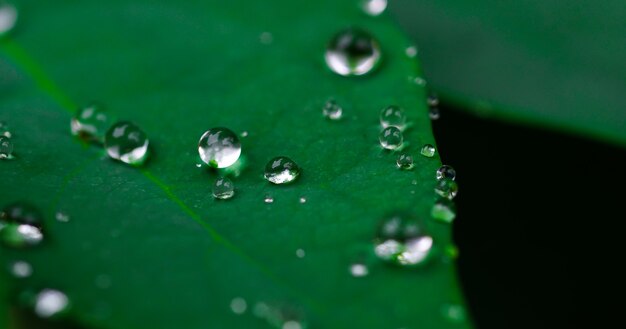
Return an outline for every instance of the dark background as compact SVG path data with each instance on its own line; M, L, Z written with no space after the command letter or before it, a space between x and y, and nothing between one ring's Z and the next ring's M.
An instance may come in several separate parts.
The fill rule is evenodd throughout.
M441 118L433 123L436 138L444 163L456 168L459 193L456 199L459 214L454 223L453 234L460 251L458 265L461 281L471 314L478 329L603 328L626 328L626 268L625 264L626 202L625 183L626 153L624 149L569 135L470 116L443 104Z

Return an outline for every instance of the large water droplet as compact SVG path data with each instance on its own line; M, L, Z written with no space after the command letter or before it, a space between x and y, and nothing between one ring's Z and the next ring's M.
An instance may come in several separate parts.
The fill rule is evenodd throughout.
M398 149L402 145L403 141L403 136L401 130L396 127L393 126L386 128L380 133L379 137L379 141L381 146L386 149L393 150Z
M93 103L78 110L75 115L71 120L70 125L72 134L80 137L88 141L95 141L102 144L104 140L107 129L110 125L110 120L102 105L95 103Z
M385 10L387 6L387 0L361 0L362 2L362 7L365 13L372 16L377 16L383 13Z
M110 157L128 164L135 165L140 165L144 163L147 158L149 141L144 132L137 126L131 122L121 121L110 127L105 136L105 140L104 144L107 152Z
M22 261L16 261L10 265L10 271L13 276L17 278L25 278L30 277L33 271L32 267L28 262Z
M398 168L404 170L411 170L414 166L414 161L412 156L408 154L402 153L397 158L397 159L396 163Z
M446 198L450 200L454 199L456 196L458 192L458 186L456 182L452 180L448 179L443 179L438 181L437 185L435 187L435 192L442 197Z
M456 208L455 204L451 200L445 199L441 199L436 201L431 210L431 216L435 219L447 223L451 223L456 216Z
M233 165L239 158L241 154L241 145L237 136L234 132L226 128L218 127L210 129L203 134L200 139L198 145L198 152L203 162L214 168L224 168Z
M371 71L376 67L380 60L381 55L380 48L377 41L368 33L359 29L347 29L335 35L326 49L325 58L328 67L336 73L345 76L356 76L365 74Z
M16 8L11 4L3 2L5 1L0 1L0 37L1 37L10 32L14 27L16 23L18 16L18 12Z
M12 140L8 137L7 137L3 135L1 136L0 137L0 159L8 159L12 158L12 154L14 146Z
M447 165L443 165L437 170L436 174L436 178L439 180L446 179L455 180L456 176L456 172L451 166Z
M294 161L287 157L281 156L272 159L266 164L265 170L264 177L272 183L277 184L282 184L289 183L293 181L299 176L300 172L300 168Z
M421 154L426 157L433 157L435 154L436 150L434 146L430 144L425 144L420 151Z
M381 111L380 118L380 123L384 129L391 126L401 129L405 127L407 119L404 109L396 105L392 105L385 108Z
M38 209L26 203L19 202L8 205L4 208L0 214L0 240L9 247L20 248L37 245L43 240L43 235L41 227L42 223L42 218Z
M235 193L234 183L229 178L225 177L219 177L215 182L213 186L213 190L212 192L214 197L218 199L229 199L233 197Z
M416 265L424 263L431 251L433 244L433 240L431 236L426 233L422 224L417 220L409 216L402 214L387 217L383 222L379 228L376 239L375 252L378 257L385 261L404 266L409 265Z
M0 136L4 136L10 138L12 137L9 127L5 122L1 121L0 122Z
M60 291L52 289L44 289L37 295L34 308L35 314L42 318L49 318L57 316L63 313L68 310L69 306L69 299L66 294Z
M331 120L337 120L341 119L343 113L343 109L342 108L336 101L332 100L328 100L325 104L323 108L323 116Z

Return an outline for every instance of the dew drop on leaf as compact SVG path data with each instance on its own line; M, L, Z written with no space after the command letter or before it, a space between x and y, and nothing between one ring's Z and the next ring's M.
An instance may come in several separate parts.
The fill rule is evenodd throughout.
M361 0L361 5L365 13L372 16L377 16L383 13L385 10L387 6L387 0Z
M307 202L307 198L305 197L300 197L299 199L299 203L303 204Z
M462 305L454 304L444 304L441 309L443 316L450 321L455 323L459 323L465 321L466 319L466 313L465 309Z
M274 202L274 198L270 195L266 195L264 198L264 203L270 204Z
M368 275L369 271L366 265L361 263L355 263L350 265L350 274L354 277L363 277Z
M380 61L381 53L379 44L369 33L359 29L351 28L340 32L334 36L328 45L325 54L326 65L334 72L343 76L355 76L367 74L373 70Z
M389 217L384 220L379 228L375 243L374 251L378 258L384 261L403 266L417 265L425 262L429 255L433 245L433 240L431 236L426 233L424 227L416 218L402 214L398 214Z
M380 116L380 123L383 128L392 127L390 126L396 127L400 129L404 129L407 119L404 109L396 105L392 105L385 108L381 111Z
M12 140L8 137L1 135L0 138L0 159L8 159L12 158L12 155L14 146Z
M203 162L214 168L225 168L234 164L239 158L241 154L241 144L236 134L228 128L218 127L207 130L201 137L198 144L198 152Z
M341 118L343 114L343 110L342 108L336 101L332 100L328 100L325 104L322 110L323 115L328 119L333 121L341 119Z
M230 305L231 311L235 314L240 315L245 313L247 309L247 303L245 299L240 297L237 297L232 299Z
M12 275L16 278L25 278L30 277L33 271L32 267L28 262L22 261L15 261L17 262L13 262L10 266L10 271Z
M219 177L214 183L212 192L213 196L217 199L228 199L232 198L235 194L235 190L233 182L229 178L225 177Z
M68 214L61 211L57 211L55 215L55 219L60 222L68 222L70 221L70 217Z
M430 144L426 144L421 148L420 152L423 156L431 158L432 157L435 155L436 150L434 146Z
M70 126L72 134L81 138L87 141L94 141L103 144L106 132L111 123L109 117L104 108L101 104L92 103L78 110L73 118L71 119Z
M50 289L45 289L37 294L35 302L34 309L36 315L42 318L50 318L59 315L67 310L69 306L69 300L66 294L58 290Z
M15 248L21 248L38 245L42 241L44 237L41 226L43 221L41 214L38 209L26 203L18 202L9 205L4 208L0 214L0 241L7 246Z
M417 53L418 51L416 46L410 46L405 49L405 53L409 58L413 58L417 56Z
M14 27L17 21L18 16L18 12L15 6L11 4L0 1L0 37L1 37L10 32Z
M396 162L397 167L402 170L409 170L413 169L414 165L414 161L412 156L408 154L404 153L398 155Z
M301 169L299 167L294 161L287 157L283 156L279 156L272 159L266 164L264 175L265 179L274 184L284 184L289 183L295 180L300 174Z
M127 121L121 121L111 126L105 136L105 141L104 143L107 154L112 158L132 165L140 165L144 163L147 158L149 141L146 135L139 127L132 123Z
M403 136L401 130L394 126L385 128L380 134L379 137L379 141L381 146L386 149L393 150L398 149L402 145L403 141Z
M304 249L297 249L296 252L296 256L299 258L304 258L306 255L306 253Z
M451 166L447 165L443 165L438 169L436 173L436 177L438 180L447 179L451 180L455 180L456 176L456 172Z
M435 192L440 196L448 199L451 200L455 198L458 192L458 186L456 182L452 180L448 179L443 179L438 181L436 186L435 187Z

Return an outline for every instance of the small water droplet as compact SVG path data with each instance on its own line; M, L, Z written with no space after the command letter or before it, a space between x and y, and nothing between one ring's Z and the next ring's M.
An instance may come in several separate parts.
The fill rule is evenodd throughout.
M432 93L428 95L427 99L427 103L429 107L435 107L439 106L439 99L437 95L433 93Z
M241 144L236 134L229 129L220 127L210 129L203 134L200 139L198 145L198 151L203 162L214 168L224 168L233 165L239 158L241 154Z
M414 165L414 161L412 156L408 154L402 153L397 158L397 159L396 163L398 168L402 170L409 170L413 169Z
M352 28L342 31L335 35L327 47L325 55L326 65L334 72L343 76L356 76L366 74L374 69L380 61L381 54L378 42L368 33L362 30Z
M433 107L429 109L429 118L432 120L438 120L440 117L440 111L438 107Z
M336 103L336 101L332 100L328 100L325 104L322 111L324 116L325 117L333 121L341 119L343 112L343 110L341 106Z
M350 272L353 277L363 277L368 275L369 271L366 265L361 263L355 263L350 265Z
M425 144L421 149L420 153L424 156L427 157L431 158L432 157L435 155L436 150L434 146L430 144Z
M387 0L361 0L361 5L366 14L373 16L377 16L383 13L385 10L387 6Z
M437 170L436 174L436 178L439 180L446 179L455 180L456 176L456 172L452 167L447 165L443 165Z
M233 313L240 315L245 313L247 309L247 304L246 300L240 297L236 297L231 300L230 307Z
M301 170L295 162L289 158L284 156L280 156L272 159L266 164L264 175L265 179L274 184L282 184L289 183L295 180L299 175Z
M42 218L38 209L26 203L19 202L8 205L4 208L0 214L0 240L9 247L20 248L37 245L43 240L42 223Z
M11 159L14 146L12 140L8 137L1 135L0 138L0 159Z
M264 202L268 204L272 203L274 202L274 198L272 196L268 195L267 194L264 198Z
M456 182L452 180L448 179L443 179L438 181L437 185L435 187L435 192L442 197L446 198L450 200L454 199L456 196L458 192L458 186Z
M12 263L10 267L10 271L13 276L17 278L25 278L30 277L33 271L32 267L28 262L22 261L17 261L13 263Z
M81 138L87 141L94 141L101 144L104 143L105 135L110 124L110 119L103 106L97 103L92 103L78 110L75 115L71 120L70 125L72 134Z
M260 42L263 44L268 45L273 43L273 34L269 32L262 32L259 37Z
M304 197L300 197L299 200L300 203L303 204L307 202L307 199Z
M421 77L415 77L413 80L414 83L419 86L425 86L427 83L425 79Z
M70 216L64 212L58 211L55 215L55 219L60 222L69 222L70 220Z
M15 6L11 4L0 1L0 37L1 37L10 32L14 27L16 23L18 16L18 12Z
M416 265L424 263L431 251L433 244L433 240L431 236L426 233L422 224L417 220L409 216L399 214L386 218L379 228L376 240L375 251L376 255L381 259L385 261L404 266L409 265Z
M213 192L212 190L213 196L217 199L229 199L233 197L235 193L234 183L229 178L225 177L219 177L215 182L213 186Z
M456 215L456 208L455 204L451 200L445 199L441 199L436 201L431 210L431 216L435 219L447 223L451 223L455 219Z
M12 135L9 128L9 127L5 122L1 121L0 122L0 136L3 136L11 139Z
M132 123L127 121L122 121L116 123L110 127L105 136L104 145L108 155L112 158L128 164L137 166L143 164L147 158L149 141L146 135L139 127Z
M195 166L198 168L201 168L202 166L202 164L201 163L197 163Z
M240 135L242 136L240 137L247 137L249 133L247 131L243 131Z
M385 108L381 111L380 116L380 123L384 129L391 126L396 127L400 129L404 129L407 119L404 109L396 105L392 105Z
M443 316L452 322L458 323L461 322L465 321L466 317L466 313L465 309L462 305L456 304L444 304L442 307L442 312Z
M296 252L296 256L299 258L303 258L307 255L306 254L305 250L301 249L297 249Z
M403 136L401 130L394 126L385 128L380 134L379 137L379 141L381 146L386 149L393 150L398 149L402 145L403 141Z
M43 289L36 297L35 306L34 308L35 314L42 318L49 318L54 317L63 313L68 310L69 304L69 300L66 294L60 291L52 289Z
M418 50L416 46L410 46L405 49L405 53L408 57L413 58L417 56Z

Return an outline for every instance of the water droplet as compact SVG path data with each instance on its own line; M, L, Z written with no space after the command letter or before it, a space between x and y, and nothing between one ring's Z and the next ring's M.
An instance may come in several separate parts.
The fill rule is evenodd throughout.
M402 153L397 158L397 162L396 160L397 167L401 169L402 170L411 170L414 166L414 161L412 156L408 154Z
M300 197L299 200L300 203L303 204L307 202L307 199L304 197Z
M12 135L9 128L9 127L5 122L1 121L0 122L0 136L3 136L11 139Z
M58 211L55 215L56 220L60 222L69 222L70 218L70 216L64 212Z
M439 106L439 99L436 94L430 93L427 99L427 103L429 107L435 107Z
M34 308L35 314L42 318L50 318L59 315L63 313L68 310L69 304L69 300L67 296L62 292L57 290L51 289L43 289L36 297L35 306Z
M41 227L42 223L42 218L38 209L26 203L18 202L5 207L0 215L0 240L9 247L20 248L37 245L43 240L43 235Z
M243 131L240 135L242 136L240 137L247 137L249 133L247 131Z
M218 127L210 129L203 134L200 139L198 145L198 151L203 162L214 168L224 168L233 165L239 158L241 154L241 144L236 134L227 128Z
M438 107L434 107L429 109L429 118L432 120L438 120L440 117L440 111Z
M297 249L296 252L296 256L299 258L303 258L307 255L306 254L305 250L301 249Z
M392 105L385 108L381 111L380 116L380 123L384 129L392 126L401 129L405 127L407 119L404 109L396 105Z
M267 194L264 198L264 202L269 204L274 202L274 200L272 196L268 195Z
M266 164L265 170L264 177L269 181L274 184L282 184L289 183L293 181L298 177L300 173L300 169L294 161L287 157L281 156L272 159Z
M12 30L17 20L18 16L18 12L16 8L12 4L6 3L3 0L0 4L0 38Z
M230 307L233 313L240 315L245 313L247 309L247 304L246 300L240 297L236 297L231 300Z
M147 158L149 141L144 132L137 126L131 122L121 121L111 126L106 134L104 143L107 153L111 158L133 165L140 165L144 163Z
M458 192L458 186L456 182L452 180L448 179L443 179L439 181L435 187L435 192L442 197L446 198L450 200L454 199L456 196Z
M438 107L439 105L439 101L438 97L434 94L430 94L427 99L427 101L429 108L429 116L431 120L438 120L440 117L440 112Z
M387 0L362 0L362 7L366 14L373 16L377 16L383 13L385 10L387 6Z
M0 137L0 159L8 159L12 158L12 154L14 146L12 140L8 137L7 137L3 135L1 136Z
M219 177L215 182L213 186L213 196L217 199L229 199L233 197L235 193L234 183L228 178L226 177Z
M376 67L380 60L381 55L380 48L377 41L368 33L359 29L347 29L335 35L327 47L325 55L326 65L334 72L343 76L356 76L365 74L371 71Z
M442 306L442 313L444 317L453 322L457 323L465 321L466 317L466 313L465 309L462 305L456 304L446 304Z
M282 329L301 329L303 328L301 324L297 321L291 320L284 322L281 328Z
M351 264L350 268L350 272L353 277L363 277L368 275L369 271L366 265L361 263L354 263L356 264Z
M413 58L417 56L418 50L416 46L410 46L405 49L405 53L408 57Z
M259 37L260 42L263 44L268 45L272 43L273 41L273 34L269 32L262 32Z
M425 79L421 77L415 77L413 80L414 83L419 86L425 86L427 83Z
M71 120L70 125L72 134L88 141L95 141L99 143L104 143L105 135L109 126L111 121L104 108L101 104L93 103L78 110L75 115Z
M325 117L331 120L337 120L341 119L343 110L341 106L336 103L336 101L332 100L328 100L325 104L322 111L324 116Z
M446 179L455 180L456 176L456 172L452 167L447 165L443 165L437 170L436 174L436 178L439 180Z
M13 276L17 278L25 278L30 277L33 271L32 267L28 262L22 261L17 261L13 263L12 263L10 267L10 271Z
M420 153L424 156L429 158L434 156L436 151L436 150L434 146L430 144L425 144L421 149Z
M451 200L445 199L441 199L436 201L431 210L431 216L436 219L443 222L448 223L452 222L456 216L456 208L455 204Z
M375 251L376 255L382 260L403 266L408 265L416 265L424 263L432 248L433 244L433 240L431 236L427 234L421 223L417 220L411 217L404 215L395 215L386 219L379 228L376 240Z
M379 141L381 146L386 149L393 150L398 149L402 145L403 141L403 136L401 130L396 127L392 126L384 129L379 136Z
M195 166L198 168L201 168L202 166L202 164L201 163L197 163Z

